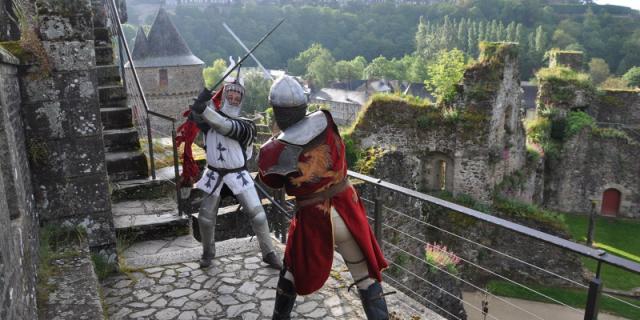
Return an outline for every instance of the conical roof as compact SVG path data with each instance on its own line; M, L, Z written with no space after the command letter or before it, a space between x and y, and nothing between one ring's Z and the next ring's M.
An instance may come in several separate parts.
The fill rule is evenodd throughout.
M147 49L147 38L142 27L139 27L135 39L134 47L132 55L132 57L134 61L142 59L148 50Z
M169 16L164 8L160 8L153 23L150 31L148 37L136 37L136 43L132 54L134 61L136 67L164 67L173 66L200 65L205 63L193 54L169 17ZM140 35L141 31L140 29L137 34Z

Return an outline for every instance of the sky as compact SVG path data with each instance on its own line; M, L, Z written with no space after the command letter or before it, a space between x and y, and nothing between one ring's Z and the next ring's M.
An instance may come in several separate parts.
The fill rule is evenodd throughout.
M595 0L594 2L598 4L607 4L624 6L633 8L637 10L640 10L640 0Z

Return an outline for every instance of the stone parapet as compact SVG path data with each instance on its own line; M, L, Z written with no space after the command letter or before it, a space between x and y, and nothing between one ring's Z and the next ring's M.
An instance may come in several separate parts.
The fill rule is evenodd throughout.
M0 220L0 319L37 319L37 312L35 288L36 284L36 264L38 260L38 218L34 203L27 140L24 134L24 126L21 116L21 101L18 77L18 59L0 47L0 151Z

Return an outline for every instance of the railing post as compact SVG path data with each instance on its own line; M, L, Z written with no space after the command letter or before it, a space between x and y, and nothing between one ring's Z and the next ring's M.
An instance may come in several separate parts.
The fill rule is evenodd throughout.
M176 142L176 133L175 122L172 121L172 144L173 152L174 170L176 186L176 199L178 207L178 215L182 217L182 204L180 191L179 178L180 176L179 169L178 150Z
M374 185L374 192L375 196L374 203L374 233L377 241L380 245L382 242L382 201L380 193L381 193L380 188L376 185Z
M148 113L146 117L147 133L147 139L149 151L150 163L150 168L153 181L154 180L156 180L155 163L154 157L153 144L151 128L151 121Z
M584 320L597 320L598 316L600 298L602 289L602 282L600 278L600 274L602 262L599 259L595 278L590 281L586 307L585 312ZM603 250L602 254L606 253Z
M586 242L587 246L593 247L594 232L595 228L596 207L596 201L592 200L592 205L589 217L589 221L587 235L587 240Z

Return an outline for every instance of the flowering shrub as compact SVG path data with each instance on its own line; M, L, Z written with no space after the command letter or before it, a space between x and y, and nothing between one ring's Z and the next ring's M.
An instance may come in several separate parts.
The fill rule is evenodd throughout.
M459 257L452 252L448 250L446 246L433 243L435 244L427 244L425 247L425 258L427 262L432 270L441 269L445 269L451 273L457 273L457 266L460 264L461 260Z

